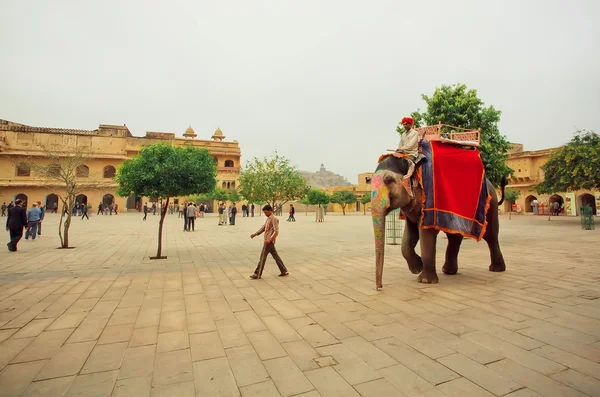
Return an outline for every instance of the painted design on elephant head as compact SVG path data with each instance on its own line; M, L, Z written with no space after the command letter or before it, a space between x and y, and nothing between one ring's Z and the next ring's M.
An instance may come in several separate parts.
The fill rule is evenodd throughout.
M374 229L376 247L381 246L382 238L384 232L385 212L389 206L389 192L387 187L384 182L382 173L375 173L371 179L371 186L372 190L371 199L372 206L371 207L372 218Z

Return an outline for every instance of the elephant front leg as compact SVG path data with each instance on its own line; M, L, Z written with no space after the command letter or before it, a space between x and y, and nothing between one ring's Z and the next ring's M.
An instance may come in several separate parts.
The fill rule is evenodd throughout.
M438 283L438 277L436 271L436 246L438 231L431 229L420 229L420 241L421 253L423 264L423 269L418 277L418 282L423 283Z
M453 234L447 233L448 243L446 253L445 261L444 265L442 269L444 274L453 275L457 273L458 269L458 255L463 238L463 236L459 234Z
M415 248L419 240L419 232L418 225L407 219L406 220L405 228L402 240L402 254L407 262L410 271L414 274L419 274L423 268L423 263L421 257L415 252Z

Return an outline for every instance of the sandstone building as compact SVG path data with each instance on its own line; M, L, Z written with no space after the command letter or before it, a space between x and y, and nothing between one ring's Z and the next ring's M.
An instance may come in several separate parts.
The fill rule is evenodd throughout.
M177 146L188 144L201 148L207 148L217 164L218 176L218 186L227 189L233 189L238 184L241 152L237 141L226 141L222 131L218 128L209 140L196 139L196 134L191 126L178 138L174 132L154 132L148 131L144 137L134 136L125 125L121 126L100 124L98 128L93 130L80 130L56 128L34 127L0 119L0 204L21 198L28 204L39 200L50 209L57 205L62 208L56 194L60 192L47 187L45 181L33 171L21 166L27 158L39 158L43 162L47 148L60 147L62 151L69 151L69 148L84 148L91 154L85 164L77 170L78 183L83 186L76 200L81 203L92 205L94 213L100 201L105 204L115 203L119 205L120 211L140 209L143 202L157 201L157 198L143 197L118 197L115 193L117 186L113 179L119 165L125 160L137 155L143 146L166 141ZM185 198L175 198L175 203Z

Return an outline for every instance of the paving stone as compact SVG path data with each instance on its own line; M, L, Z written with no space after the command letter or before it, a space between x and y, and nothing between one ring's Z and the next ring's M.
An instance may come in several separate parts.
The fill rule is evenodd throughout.
M379 369L391 366L396 365L398 362L388 355L360 336L355 336L357 337L348 338L341 341L341 342L371 367L375 369Z
M36 361L8 365L0 374L0 395L8 397L19 396L24 392L37 375L42 368L47 364L48 360L42 360Z
M380 374L362 360L343 344L338 344L315 349L322 356L332 356L338 364L333 367L349 384L354 385L374 380L382 377Z
M74 330L71 329L61 330L47 331L43 332L32 341L13 361L13 363L49 359L59 352L61 347Z
M127 342L131 339L134 323L129 324L125 324L112 326L106 326L103 331L98 341L98 344L108 344L122 342Z
M359 393L353 388L331 367L327 367L309 371L304 373L309 380L323 397L360 397Z
M377 371L384 376L386 380L394 385L403 393L411 397L419 397L423 396L430 397L444 397L445 394L436 389L434 386L418 375L401 364L384 368Z
M147 376L145 377L140 377L124 379L118 379L115 384L113 394L112 392L112 397L149 397L151 389L151 376Z
M70 376L32 382L23 394L24 396L47 397L61 397L65 395L70 387L76 376L74 375Z
M286 397L295 395L313 390L313 386L290 357L283 357L265 361L263 362L271 378L277 387L282 396Z
M393 384L384 379L375 380L356 385L353 387L359 392L361 396L366 397L405 397L406 395L398 390Z
M227 358L216 358L214 359L194 362L193 367L193 375L197 396L218 396L229 397L240 396L239 391L232 373Z
M105 345L96 345L90 354L81 372L83 374L97 372L114 370L120 368L127 348L127 342L118 343Z
M169 351L180 350L189 348L189 343L188 334L183 331L174 331L172 332L162 333L158 335L157 353L161 353Z
M78 375L73 382L65 397L109 397L111 396L117 375L117 371L109 371L103 372L82 375Z
M269 380L265 382L255 384L239 388L241 393L241 397L280 397L281 395L275 386L273 382Z
M261 360L266 360L285 356L288 354L279 342L278 342L269 330L265 330L246 334L255 349Z
M206 332L208 333L194 334L189 336L192 361L198 361L217 358L226 356L225 351L218 332Z
M78 374L86 361L95 345L95 342L91 341L92 342L83 342L63 345L59 352L51 358L51 359L43 368L36 378L36 380L42 380L67 376Z
M319 365L315 361L316 358L320 357L319 353L310 346L310 344L303 340L285 343L282 344L286 351L296 364L302 371L305 371L319 368Z
M258 355L251 344L243 346L232 348L226 350L227 357L237 383L238 387L240 387L263 382L269 379L269 377Z
M33 320L22 328L15 334L11 338L21 338L36 337L42 333L56 318L49 318L45 319Z
M157 343L158 339L158 327L154 326L153 327L139 328L133 330L129 344L130 347L135 347L139 346L152 345Z
M129 347L126 351L118 376L119 379L124 379L134 377L142 377L148 375L152 375L154 368L156 346L150 344L149 346Z
M108 317L93 317L89 314L80 324L75 330L69 339L67 343L75 343L80 342L97 340L100 336L109 319Z
M564 371L551 376L553 379L582 392L590 396L600 396L600 381L589 376L583 374L572 369L568 369Z
M196 397L194 384L193 380L188 382L185 382L156 387L152 389L151 397Z
M276 338L278 341L283 343L292 341L301 340L302 338L286 320L279 316L269 316L267 317L262 317L263 322L265 323L271 332Z
M162 353L156 354L153 381L153 387L162 386L168 384L180 383L193 380L194 376L193 374L190 349Z
M252 310L247 310L249 311L244 311L236 312L235 315L244 332L248 333L265 330L268 328L265 325L260 319L256 313Z
M160 316L160 320L159 333L171 332L176 331L182 331L186 330L187 322L186 315L185 311L182 310L178 311L162 312Z
M24 338L22 339L9 339L5 341L0 344L0 371L20 353L32 342L36 339L34 338Z
M439 385L436 387L449 397L494 397L494 394L491 393L478 386L474 383L464 378L460 378Z
M532 352L547 358L579 372L593 377L600 380L600 364L591 361L552 346L547 345L540 348L532 350Z
M218 330L214 321L210 312L190 313L188 311L187 317L188 329L188 333L190 334L215 331Z
M88 312L79 312L77 313L64 313L59 317L55 319L50 326L48 326L47 330L52 330L72 328L77 328L86 316L87 316Z

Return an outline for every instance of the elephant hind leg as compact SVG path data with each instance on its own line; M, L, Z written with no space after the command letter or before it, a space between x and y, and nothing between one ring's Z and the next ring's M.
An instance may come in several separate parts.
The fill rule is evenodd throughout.
M447 246L446 253L445 262L442 269L443 273L447 275L455 275L458 271L458 255L463 238L463 236L459 234L453 234L447 233L448 244Z
M499 223L498 218L497 211L494 212L490 211L493 215L488 219L488 226L483 238L487 242L490 252L491 263L489 266L489 271L496 272L502 272L506 270L506 267L502 253L500 249L498 235L499 237Z

